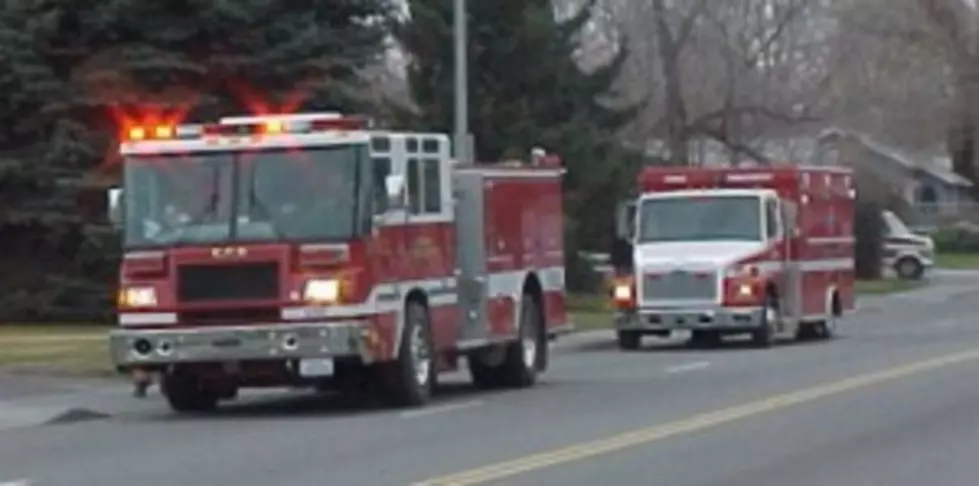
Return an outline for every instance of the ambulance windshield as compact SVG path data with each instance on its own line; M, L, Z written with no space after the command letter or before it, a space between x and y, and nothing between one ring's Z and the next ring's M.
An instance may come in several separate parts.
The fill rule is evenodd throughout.
M758 241L762 239L761 214L760 198L756 196L723 196L711 195L693 197L687 196L644 199L640 204L638 219L637 238L638 243L663 242L711 241Z
M357 230L356 218L364 211L360 196L366 189L363 164L367 161L366 145L344 145L312 149L279 149L268 151L199 153L129 157L125 165L125 211L124 240L127 247L149 247L198 243L325 240L350 238Z

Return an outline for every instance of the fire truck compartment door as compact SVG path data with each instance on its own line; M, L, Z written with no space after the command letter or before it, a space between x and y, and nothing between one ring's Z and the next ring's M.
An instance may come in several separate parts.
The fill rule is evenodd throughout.
M486 338L487 334L487 269L485 239L486 227L485 216L484 175L478 172L461 171L454 174L455 222L456 239L458 304L460 309L460 340L470 340Z

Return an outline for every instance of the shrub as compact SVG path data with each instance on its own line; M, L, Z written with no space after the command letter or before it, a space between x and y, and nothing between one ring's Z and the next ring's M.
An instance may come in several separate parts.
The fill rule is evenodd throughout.
M932 234L935 245L936 252L941 253L979 253L979 228L971 225L956 225L948 227L941 228Z

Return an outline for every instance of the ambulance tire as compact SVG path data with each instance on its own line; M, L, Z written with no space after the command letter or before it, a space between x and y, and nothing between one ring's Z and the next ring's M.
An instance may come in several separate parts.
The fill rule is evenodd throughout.
M180 413L206 412L214 410L217 406L219 399L219 394L202 387L198 378L192 374L177 370L164 374L161 380L161 391L173 411Z
M801 322L796 333L796 340L801 341L809 341L817 339L821 337L822 330L820 329L825 325L821 322Z
M760 348L769 348L773 346L775 339L775 330L778 324L777 319L779 312L777 298L773 295L769 295L766 299L762 315L762 322L759 328L751 332L751 341L754 346ZM771 315L776 316L776 322L772 322Z
M391 403L397 406L414 407L425 405L430 401L437 380L436 362L430 323L430 315L427 306L416 300L410 300L406 305L404 322L398 355L394 361L383 365L387 396Z
M627 330L619 330L617 333L617 342L619 349L626 351L633 351L637 350L641 347L642 339L642 333L637 331Z
M691 332L689 343L691 346L703 348L712 348L720 346L723 342L722 334L718 331L710 330L695 330Z

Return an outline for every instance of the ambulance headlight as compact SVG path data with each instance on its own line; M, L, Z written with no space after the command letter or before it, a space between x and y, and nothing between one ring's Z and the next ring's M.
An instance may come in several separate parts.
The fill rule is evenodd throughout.
M304 300L310 302L328 304L337 302L340 297L340 282L335 279L315 279L307 282L304 288L303 295Z

